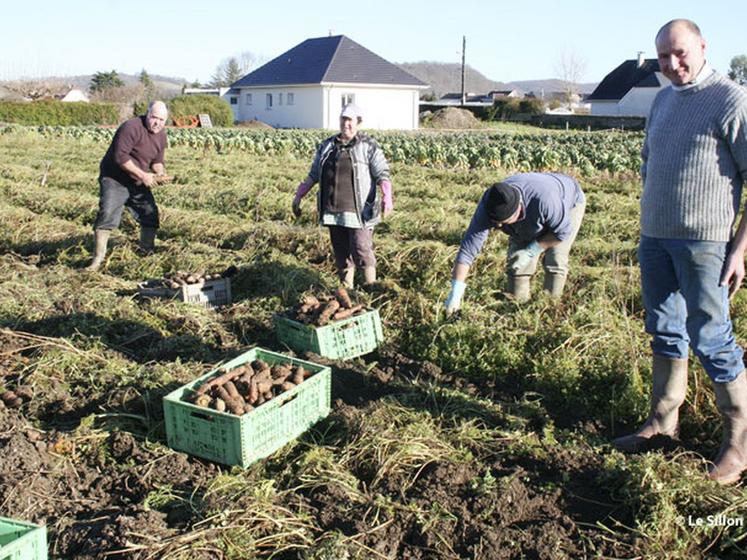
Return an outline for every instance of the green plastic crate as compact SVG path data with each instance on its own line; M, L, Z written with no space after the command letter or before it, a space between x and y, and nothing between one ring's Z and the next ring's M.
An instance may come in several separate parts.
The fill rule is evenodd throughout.
M47 544L46 527L6 518L0 517L0 560L47 560Z
M307 325L280 315L274 317L275 328L279 341L299 352L310 351L331 359L347 359L359 356L375 350L383 340L383 333L378 310L374 310L323 326Z
M259 348L254 348L165 396L163 400L168 447L226 465L240 465L243 469L257 460L268 456L304 432L315 423L329 414L331 403L331 371L328 367ZM288 363L301 365L313 374L302 383L264 403L248 413L238 416L196 406L183 400L184 396L189 394L207 380L224 371L229 370L256 359L261 359L272 365L278 363Z
M213 280L209 280L199 283L182 285L178 288L169 288L162 285L159 280L148 280L138 284L138 291L141 297L176 299L188 303L197 304L210 309L223 305L229 305L232 300L230 278L221 278Z

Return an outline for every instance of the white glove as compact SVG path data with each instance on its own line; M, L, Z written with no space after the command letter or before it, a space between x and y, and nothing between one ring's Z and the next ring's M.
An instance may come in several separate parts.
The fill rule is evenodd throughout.
M451 289L447 298L444 304L447 315L451 315L459 310L464 292L466 288L466 283L460 280L452 279L451 284Z

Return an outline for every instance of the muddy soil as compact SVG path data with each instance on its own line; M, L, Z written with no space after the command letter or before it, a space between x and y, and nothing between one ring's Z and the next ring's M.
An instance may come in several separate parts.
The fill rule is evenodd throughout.
M3 408L0 414L0 515L48 525L49 558L94 559L111 558L152 559L154 542L186 540L203 517L183 500L157 500L158 495L191 496L206 486L226 468L151 443L138 419L143 407L142 399L126 388L118 388L89 402L70 397L62 383L52 384L17 408ZM571 558L628 553L610 546L592 551L587 548L595 522L622 515L605 493L592 490L601 459L592 452L567 455L560 446L549 446L542 459L532 460L507 454L483 460L457 464L446 461L431 461L412 478L392 476L383 481L371 481L364 464L353 474L367 486L369 494L384 497L391 503L415 504L420 507L383 509L375 520L370 516L372 504L351 504L345 492L333 484L297 491L286 507L304 509L321 533L331 531L358 536L358 558L426 559L433 558ZM333 410L326 422L334 422L354 434L371 402L413 390L413 381L426 381L473 392L487 391L446 375L434 364L416 361L388 349L367 357L367 361L332 362L313 355L304 356L333 366ZM0 335L3 386L13 388L23 384L18 372L27 359L22 339ZM224 558L223 553L210 549L199 552L190 549L188 558ZM301 558L297 550L277 553L275 558ZM107 414L92 414L102 402L109 403ZM431 511L426 520L415 511Z

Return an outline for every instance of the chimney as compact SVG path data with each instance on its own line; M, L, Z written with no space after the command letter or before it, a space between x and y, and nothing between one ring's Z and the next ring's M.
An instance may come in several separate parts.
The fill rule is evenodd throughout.
M644 51L637 51L637 67L639 68L644 64L645 60L644 55Z

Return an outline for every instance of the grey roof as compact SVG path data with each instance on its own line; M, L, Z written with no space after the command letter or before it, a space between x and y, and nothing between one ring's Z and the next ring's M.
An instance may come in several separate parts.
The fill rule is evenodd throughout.
M316 84L324 82L424 86L428 86L418 79L343 35L308 39L289 50L232 84L231 87L291 85L292 84Z
M636 58L625 61L606 76L586 100L620 100L634 87L660 87L662 84L656 74L659 70L658 59L645 59L640 67Z

